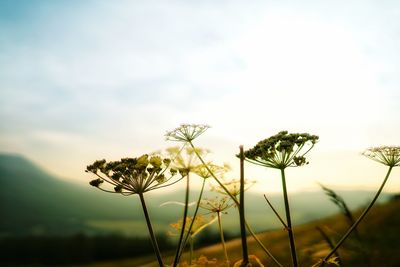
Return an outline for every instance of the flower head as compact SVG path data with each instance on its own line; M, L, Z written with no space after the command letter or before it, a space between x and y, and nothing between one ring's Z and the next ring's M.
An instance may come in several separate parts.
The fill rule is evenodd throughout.
M136 158L123 158L117 161L96 160L92 165L87 166L86 171L95 175L96 179L90 181L90 185L94 186L106 192L121 193L125 195L129 195L137 193L142 193L169 185L167 184L176 172L172 168L167 176L166 171L169 167L171 160L167 158L162 159L160 156L149 156L146 154ZM104 182L114 187L114 191L101 188Z
M165 135L167 140L182 142L187 143L185 142L190 142L192 141L203 133L209 128L211 128L207 125L197 124L181 124L180 127L166 133Z
M212 213L226 213L226 210L233 206L235 204L231 202L231 198L227 197L220 197L218 196L212 199L205 199L200 202L200 207L209 211Z
M307 133L289 133L286 131L282 131L277 134L257 143L255 147L244 152L244 155L248 161L264 166L273 168L282 169L289 167L295 167L304 165L308 163L305 156L311 149L319 139L319 137L315 135L311 135Z
M232 196L236 197L240 195L240 180L238 179L233 179L233 180L222 183ZM219 186L212 186L211 189L212 190L224 195L228 195L228 194L222 187L218 185ZM244 181L245 186L244 190L248 190L250 187L256 183L255 181L247 180Z
M201 148L196 148L188 147L181 149L178 147L171 147L166 149L167 156L173 159L171 163L174 169L178 170L181 176L187 176L189 172L194 172L202 165L197 156L196 153L200 155L204 156L209 153L209 150Z
M209 162L205 164L207 165L202 164L198 165L194 170L195 173L202 178L205 179L212 177L211 171L214 175L218 176L222 176L231 169L229 165L225 164L222 166L211 163L213 162Z
M363 154L365 156L373 160L388 166L393 167L400 166L400 147L398 146L382 146L380 147L375 147L367 149Z
M190 233L191 235L195 233L197 231L204 225L206 224L206 223L203 216L196 216L191 229ZM182 227L183 222L182 218L175 223L170 224L171 228L179 232L180 231ZM193 219L193 217L186 217L186 222L184 231L187 233L189 229L189 227Z

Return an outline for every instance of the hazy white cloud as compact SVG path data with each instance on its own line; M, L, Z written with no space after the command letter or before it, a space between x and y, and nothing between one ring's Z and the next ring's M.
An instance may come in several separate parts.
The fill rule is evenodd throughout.
M144 153L169 145L164 142L163 133L183 122L207 123L214 127L198 143L214 147L218 161L227 158L233 162L239 142L249 147L259 140L280 130L307 131L321 135L321 140L315 153L324 159L329 152L352 162L350 154L370 145L399 142L399 115L400 55L398 48L400 43L398 19L400 5L394 1L379 3L372 1L334 2L308 1L283 3L259 1L245 4L241 1L142 1L121 1L117 3L106 1L40 1L35 5L26 3L3 8L7 14L0 17L0 120L0 150L23 153L35 159L53 172L67 176L79 176L84 164L99 157L113 158L131 153ZM304 184L295 183L297 187L310 187L315 177L307 177ZM321 169L314 173L301 174L322 177ZM362 178L352 173L356 185ZM255 170L254 176L261 175Z

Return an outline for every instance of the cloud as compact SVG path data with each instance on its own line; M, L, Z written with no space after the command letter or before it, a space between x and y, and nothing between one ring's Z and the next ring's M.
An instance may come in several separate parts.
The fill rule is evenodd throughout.
M117 4L106 1L41 1L34 6L27 2L20 5L8 4L8 16L0 16L0 120L1 150L17 150L43 158L43 163L57 172L62 172L62 161L78 162L102 156L131 153L134 148L139 154L163 146L163 132L183 122L207 123L213 125L203 142L217 146L215 150L228 156L229 147L236 147L239 142L251 147L259 139L283 129L294 131L308 131L321 135L321 147L326 150L359 149L373 143L385 142L385 138L397 142L399 108L398 104L399 66L397 13L400 7L395 1L380 5L373 1L345 3L348 8L342 10L343 3L322 4L317 1L280 3L260 1L244 4L240 1L174 1L166 3L159 1L121 1ZM82 168L68 164L71 175L80 172ZM74 150L80 151L78 158Z

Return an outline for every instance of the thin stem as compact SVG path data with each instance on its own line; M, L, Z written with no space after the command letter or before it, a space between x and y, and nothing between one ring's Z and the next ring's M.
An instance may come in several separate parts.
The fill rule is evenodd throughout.
M207 170L215 180L231 198L238 207L240 204L236 197L232 195L226 187L221 182L215 175L202 158L201 156L196 150L192 142L190 140L189 145L193 148L195 153ZM256 235L252 230L246 220L246 227L247 229L255 240L264 251L267 255L269 255L274 262L279 266L283 266L277 260L262 243Z
M180 252L183 239L183 237L185 229L187 216L188 210L189 192L189 171L187 174L187 178L185 198L185 204L182 223L181 230L178 242L177 249L174 260L173 266L175 267L178 265L179 259L179 254Z
M290 214L290 210L287 192L285 174L284 169L281 169L282 184L283 190L286 217L287 221L287 228L290 246L291 253L292 259L292 263L294 267L298 267L298 266L295 243L292 228L291 218Z
M224 253L227 265L229 266L229 260L226 247L224 236L222 224L221 217L221 212L217 212L218 219L218 223L220 235L221 241L223 248Z
M207 170L215 180L221 187L231 198L238 207L240 204L236 197L232 195L229 191L220 180L219 180L208 166L201 156L197 151L194 146L190 141L189 143L193 149L196 155Z
M264 194L264 197L270 207L275 214L278 218L286 230L288 227L287 225L282 218L278 213L266 196L266 194Z
M185 237L181 247L181 249L178 256L178 262L188 241L189 238L191 238L191 231L197 215L202 197L205 185L205 183L206 179L203 179L202 185L198 200L196 204L196 207L194 212L193 217L189 226L186 237Z
M246 227L248 231L252 236L254 239L264 251L274 262L277 266L282 267L284 266L271 254L271 253L263 244L256 235L252 229L246 221Z
M247 266L249 262L246 231L245 224L244 202L244 157L243 146L239 146L240 152L240 203L239 207L240 225L241 236L242 252L242 256L243 260L242 261L241 266Z
M372 201L357 220L346 233L342 238L331 251L323 260L323 264L332 256L343 243L348 237L356 228L366 215L368 212L372 207L378 198L386 183L393 167L394 166L389 166L388 172L387 173L381 185Z
M155 253L160 267L164 267L164 266L161 255L156 238L154 234L153 230L149 216L145 202L144 197L142 193L137 194L139 195L143 210L146 221L150 236L153 248Z

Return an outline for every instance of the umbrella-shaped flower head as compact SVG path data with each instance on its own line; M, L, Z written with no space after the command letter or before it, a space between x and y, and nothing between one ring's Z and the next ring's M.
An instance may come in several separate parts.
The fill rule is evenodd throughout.
M373 160L388 166L393 167L400 166L400 147L398 146L382 146L380 147L375 147L367 149L363 154L365 156Z
M123 158L118 161L97 160L86 168L86 172L94 174L97 178L89 182L91 185L97 187L102 190L108 192L119 193L127 195L142 193L169 185L171 180L176 172L173 168L168 171L171 160L167 158L162 159L160 156L149 156L146 154L136 158ZM114 191L102 187L104 182L110 186L114 187Z
M166 139L172 141L184 142L184 143L193 141L196 138L206 131L209 127L208 125L196 124L181 124L180 127L166 133Z
M250 162L267 167L280 169L284 169L287 167L295 167L304 165L308 163L305 156L311 149L319 139L319 137L315 135L311 135L307 133L289 133L286 131L282 131L277 134L257 143L255 147L244 152L246 159Z

